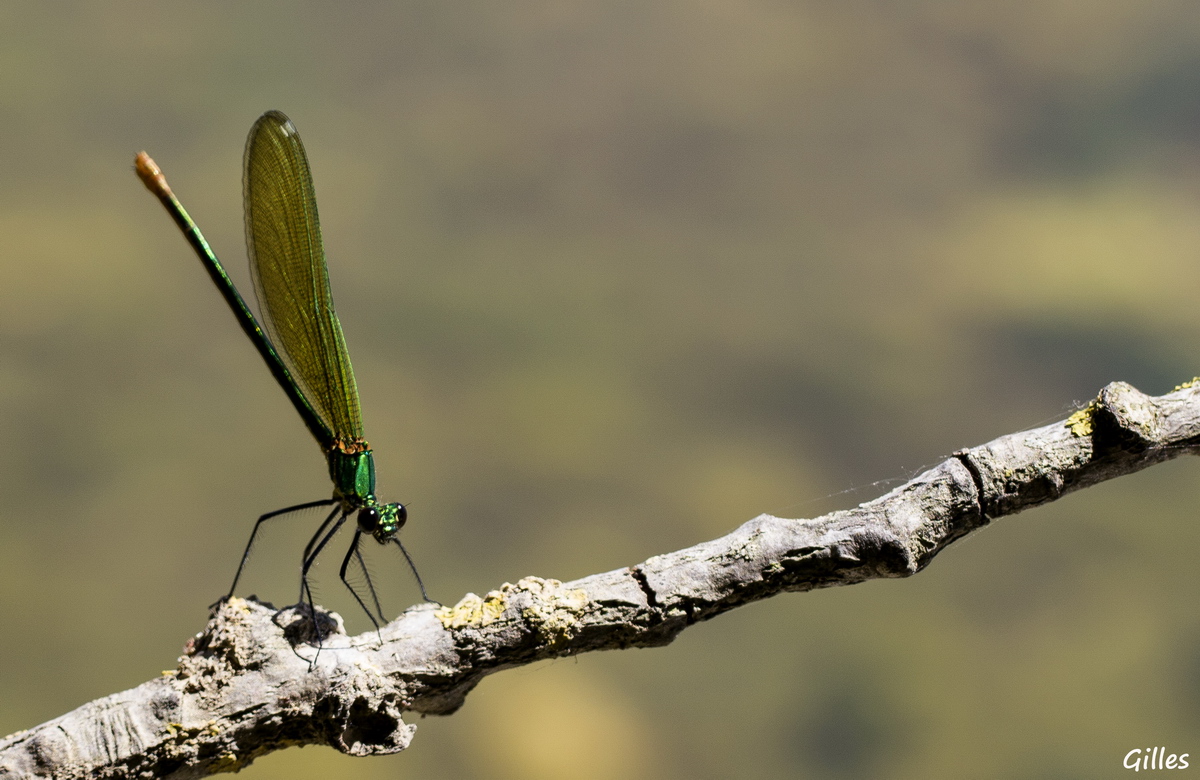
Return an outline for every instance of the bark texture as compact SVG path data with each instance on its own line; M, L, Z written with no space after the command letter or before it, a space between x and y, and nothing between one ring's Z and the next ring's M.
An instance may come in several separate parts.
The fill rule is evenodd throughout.
M1152 398L1121 382L1108 385L1094 402L1065 421L1007 436L955 455L884 496L851 509L804 521L760 515L724 537L655 557L637 565L568 582L528 577L480 596L468 594L453 607L415 606L380 631L349 637L336 614L318 613L327 633L318 652L310 623L294 607L279 611L258 602L233 599L221 605L203 631L190 640L176 670L129 690L94 701L54 720L0 740L0 778L188 778L238 770L263 754L292 745L325 743L353 756L395 753L409 746L416 728L401 719L405 712L445 716L455 711L483 676L534 661L596 650L666 645L689 625L774 594L915 574L947 545L996 518L1057 499L1066 493L1194 451L1200 444L1200 387L1195 379L1170 394Z

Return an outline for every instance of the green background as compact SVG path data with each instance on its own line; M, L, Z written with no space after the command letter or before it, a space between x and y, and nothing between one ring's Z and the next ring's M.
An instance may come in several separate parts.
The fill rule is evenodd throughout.
M928 2L564 2L250 3L2 3L0 17L0 734L31 726L168 670L228 583L256 515L329 493L323 458L164 212L132 174L132 154L144 147L155 157L246 293L239 171L245 132L264 109L285 110L301 129L313 166L335 295L356 368L383 498L410 504L406 539L434 596L448 603L530 574L569 581L720 535L761 512L807 518L870 499L958 449L1064 417L1113 379L1159 394L1200 372L1200 8L1171 0ZM1158 744L1200 759L1200 591L1195 562L1200 472L1183 459L1003 521L948 550L916 578L775 598L689 629L669 648L589 655L507 672L483 682L455 717L422 719L413 747L401 756L353 760L321 746L270 754L245 771L245 778L1089 778L1122 776L1125 752ZM295 599L298 554L318 516L302 516L265 538L242 590L283 605ZM417 599L400 561L374 558L392 614ZM319 575L320 599L364 629L328 558Z

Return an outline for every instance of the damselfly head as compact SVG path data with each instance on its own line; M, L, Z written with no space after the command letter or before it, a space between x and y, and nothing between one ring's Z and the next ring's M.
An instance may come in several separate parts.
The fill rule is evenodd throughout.
M359 528L362 532L372 535L376 541L382 544L390 540L403 526L407 519L407 511L403 504L396 503L373 505L363 507L359 510L357 520Z

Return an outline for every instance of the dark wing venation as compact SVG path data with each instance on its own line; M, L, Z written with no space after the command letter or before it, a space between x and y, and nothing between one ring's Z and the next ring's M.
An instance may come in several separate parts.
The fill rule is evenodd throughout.
M347 441L363 437L358 394L340 323L335 313L324 255L313 185L305 151L293 123L281 112L271 111L261 116L250 131L245 154L244 189L247 244L252 274L265 330L307 399L337 439Z

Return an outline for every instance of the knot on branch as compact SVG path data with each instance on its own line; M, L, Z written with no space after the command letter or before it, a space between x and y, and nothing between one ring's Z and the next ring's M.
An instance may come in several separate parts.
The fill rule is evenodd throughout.
M354 638L346 636L340 615L317 609L320 643L307 604L278 609L256 600L233 598L219 605L205 630L188 642L172 681L181 692L195 697L188 722L202 720L213 731L206 750L228 765L245 766L266 746L325 743L344 753L358 756L391 754L408 748L416 728L401 719L407 693L405 686L381 672L370 653L378 642L372 634ZM254 702L270 701L276 716L259 720ZM257 750L246 751L241 745L258 745Z
M265 645L261 640L263 633L270 632L270 625L276 612L271 605L260 602L253 598L245 599L234 597L219 603L205 629L186 642L175 676L177 680L187 681L184 686L185 692L196 692L212 683L218 687L238 672L260 669L272 660L276 648Z
M326 741L341 752L357 756L393 754L406 749L412 741L417 726L404 723L401 717L403 709L402 703L394 688L380 683L377 675L359 671L332 685L330 695L314 708L313 717L326 725Z
M1092 437L1096 455L1101 456L1115 451L1137 453L1154 446L1163 437L1155 400L1125 382L1113 382L1102 389L1096 400L1082 411L1088 412L1090 423L1085 429Z

